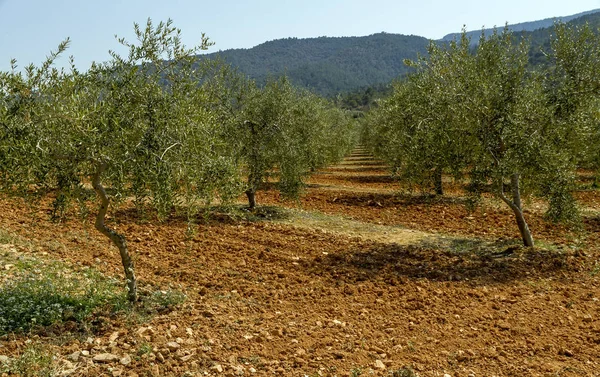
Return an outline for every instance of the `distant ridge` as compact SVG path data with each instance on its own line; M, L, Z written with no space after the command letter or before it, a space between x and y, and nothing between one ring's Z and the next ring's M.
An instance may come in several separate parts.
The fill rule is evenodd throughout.
M233 49L200 56L211 58L220 57L245 74L261 83L271 76L275 77L286 74L294 84L307 88L321 95L329 96L363 87L389 82L399 76L406 74L410 69L404 63L404 59L415 59L420 55L426 54L429 40L419 36L382 33L361 37L323 37L302 39L290 38L269 41L249 49Z
M539 29L552 27L555 21L568 22L574 19L594 13L600 12L600 8L597 9L579 13L574 15L548 18L542 20L526 22L508 25L509 30L516 32L529 31L534 31ZM473 30L467 32L467 36L471 39L471 44L477 44L481 35L482 30ZM451 41L460 38L461 33L451 33L443 37L440 41ZM493 33L494 27L483 29L486 36L489 36ZM503 29L505 25L495 25L499 30Z
M413 60L426 55L430 40L420 36L393 34L383 32L363 37L346 37L288 38L269 41L248 49L232 49L209 54L198 55L199 59L222 59L243 74L262 84L270 77L275 78L285 74L297 86L306 88L322 96L334 97L339 94L353 92L348 101L364 106L377 91L385 92L391 81L402 77L412 70L404 64L405 59ZM531 44L530 61L532 65L547 64L544 52L550 48L550 39L556 19L576 25L587 23L596 31L600 26L600 8L574 15L509 25L509 29L529 40ZM478 42L481 34L481 30L468 32L474 45ZM446 43L461 34L453 33L433 43ZM486 35L491 34L493 29L485 29Z

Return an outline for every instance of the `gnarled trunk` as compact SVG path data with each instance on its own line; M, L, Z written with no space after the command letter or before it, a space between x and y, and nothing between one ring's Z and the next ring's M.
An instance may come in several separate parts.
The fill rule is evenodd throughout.
M254 210L256 205L255 193L255 189L253 188L249 188L251 189L246 190L245 193L248 199L249 207L250 210Z
M511 200L505 196L502 182L500 182L499 195L502 200L512 209L525 247L534 247L534 241L530 230L525 220L522 208L520 193L519 182L520 178L519 174L512 174L511 179L512 200Z
M110 239L119 250L123 267L127 281L128 293L128 298L131 303L137 301L137 282L135 274L133 262L128 251L125 237L114 230L106 226L104 222L109 204L109 200L105 190L101 182L101 176L106 168L106 163L100 163L93 177L92 184L96 194L100 197L101 202L95 223L95 228L100 232Z

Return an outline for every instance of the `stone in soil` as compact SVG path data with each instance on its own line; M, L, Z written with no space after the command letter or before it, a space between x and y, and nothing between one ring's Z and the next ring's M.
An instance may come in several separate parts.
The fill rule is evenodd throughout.
M99 363L110 363L115 362L120 360L119 356L113 354L107 353L103 353L96 355L93 357L93 361Z

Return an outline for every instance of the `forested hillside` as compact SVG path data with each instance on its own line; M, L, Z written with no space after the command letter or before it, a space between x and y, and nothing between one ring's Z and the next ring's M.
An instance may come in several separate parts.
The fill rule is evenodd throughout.
M250 49L233 49L204 56L211 58L221 57L247 75L262 83L270 76L278 76L285 73L294 84L306 87L319 94L328 96L377 84L386 83L408 72L409 68L404 65L404 59L414 59L420 54L424 54L429 42L425 37L381 33L363 37L346 37L334 38L324 37L304 39L290 38L267 42Z
M362 37L324 37L303 39L291 38L270 41L249 49L233 49L200 56L211 59L221 58L244 74L256 80L259 85L265 84L268 77L277 77L285 74L293 84L307 88L320 95L332 97L342 93L346 93L342 101L345 107L365 110L373 91L378 92L392 81L407 74L411 69L404 64L405 59L414 60L420 55L426 55L429 42L425 37L382 33ZM547 61L543 52L548 49L554 21L559 20L576 25L589 23L595 31L600 24L600 9L575 15L513 25L508 28L531 40L530 59L531 64L542 64ZM473 45L478 43L481 31L467 32ZM437 43L446 43L458 34L449 34ZM491 34L493 29L485 29L486 36ZM373 87L371 92L366 92L369 87Z

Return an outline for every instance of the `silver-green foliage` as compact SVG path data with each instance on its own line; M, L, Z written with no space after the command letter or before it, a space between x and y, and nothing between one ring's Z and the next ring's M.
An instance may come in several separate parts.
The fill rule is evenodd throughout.
M558 22L555 26L555 36L551 41L551 48L548 54L551 65L545 81L545 94L555 132L550 140L560 143L560 151L553 158L561 161L564 166L562 175L552 180L548 180L544 189L550 199L551 206L547 216L553 220L569 222L577 221L578 215L571 192L573 188L573 167L584 167L598 170L600 166L600 63L598 57L600 53L600 35L587 25L579 26L569 26Z
M38 67L32 64L19 71L16 60L11 61L11 71L5 72L0 72L0 188L4 193L23 195L28 196L37 190L42 190L51 185L47 173L50 164L44 157L39 143L45 132L43 125L56 115L52 110L52 106L47 93L60 83L61 72L52 67L56 58L67 49L69 42L68 38L59 45L58 49L50 54L44 62Z
M571 222L578 217L572 193L576 168L587 161L593 161L598 152L592 141L599 136L598 121L599 64L597 60L598 37L588 29L574 30L557 24L557 35L552 44L551 58L555 61L552 72L529 71L527 64L528 43L518 40L507 30L482 38L476 49L471 52L466 35L445 47L430 46L428 57L412 63L418 70L405 81L396 84L393 95L371 114L364 132L366 142L374 152L388 161L402 175L423 186L432 187L432 172L451 171L457 178L464 174L469 177L472 193L478 195L483 191L490 190L507 204L514 213L525 244L532 247L533 241L523 214L521 194L534 194L547 197L550 203L549 218Z
M351 119L327 102L309 93L293 88L286 79L269 82L263 89L242 78L223 64L199 63L196 54L211 44L203 34L198 47L187 48L182 44L180 32L170 21L154 25L149 19L144 28L135 24L136 41L117 40L129 50L125 57L111 51L111 61L93 65L85 72L78 71L72 62L70 70L53 69L53 60L67 48L68 40L39 67L30 66L22 73L15 70L0 73L0 188L5 193L27 196L56 192L54 214L59 214L76 199L86 215L97 201L95 228L109 238L119 250L131 301L136 301L136 278L124 235L114 231L106 221L109 212L132 198L138 209L153 207L159 219L164 219L176 208L183 208L192 220L201 206L214 200L231 201L244 189L241 180L245 172L248 177L247 189L254 192L271 172L279 171L279 187L284 196L296 196L301 188L303 179L309 171L340 158L353 145L354 135Z
M39 68L28 69L25 76L15 72L2 74L0 117L3 132L0 136L0 158L8 162L0 168L3 178L2 188L11 193L37 192L46 187L58 189L58 198L67 202L70 198L89 199L86 183L91 182L100 204L96 219L96 228L111 239L120 252L132 301L136 299L134 270L124 237L107 226L104 221L110 206L115 207L131 196L142 206L151 203L160 218L166 217L175 204L185 204L191 218L198 204L221 194L221 198L231 199L238 176L234 158L224 152L227 141L220 138L218 118L215 113L199 104L208 97L199 82L204 73L203 68L197 65L195 53L211 44L203 35L200 46L190 49L182 45L179 31L168 22L155 25L149 20L144 29L135 24L136 43L119 40L129 51L125 58L113 52L111 61L94 65L84 73L72 67L68 72L51 69L51 58Z
M350 149L356 139L352 120L343 112L328 102L308 92L294 88L285 77L277 80L271 80L261 89L253 83L243 85L237 100L229 102L230 115L227 135L236 146L235 154L242 165L248 178L246 190L250 203L250 207L254 207L254 194L272 173L277 172L279 176L278 188L284 196L293 198L297 196L302 188L304 178L315 169L339 159Z
M392 96L381 103L379 107L368 116L363 136L365 144L392 166L395 174L426 190L433 188L441 195L441 174L446 171L460 178L463 169L469 162L469 147L457 142L463 131L460 127L464 121L462 112L454 111L454 107L462 101L464 82L461 78L463 72L454 68L462 65L470 57L467 40L459 43L453 42L444 49L433 43L429 46L429 59L422 58L416 62L406 62L418 70L405 80L396 82Z

